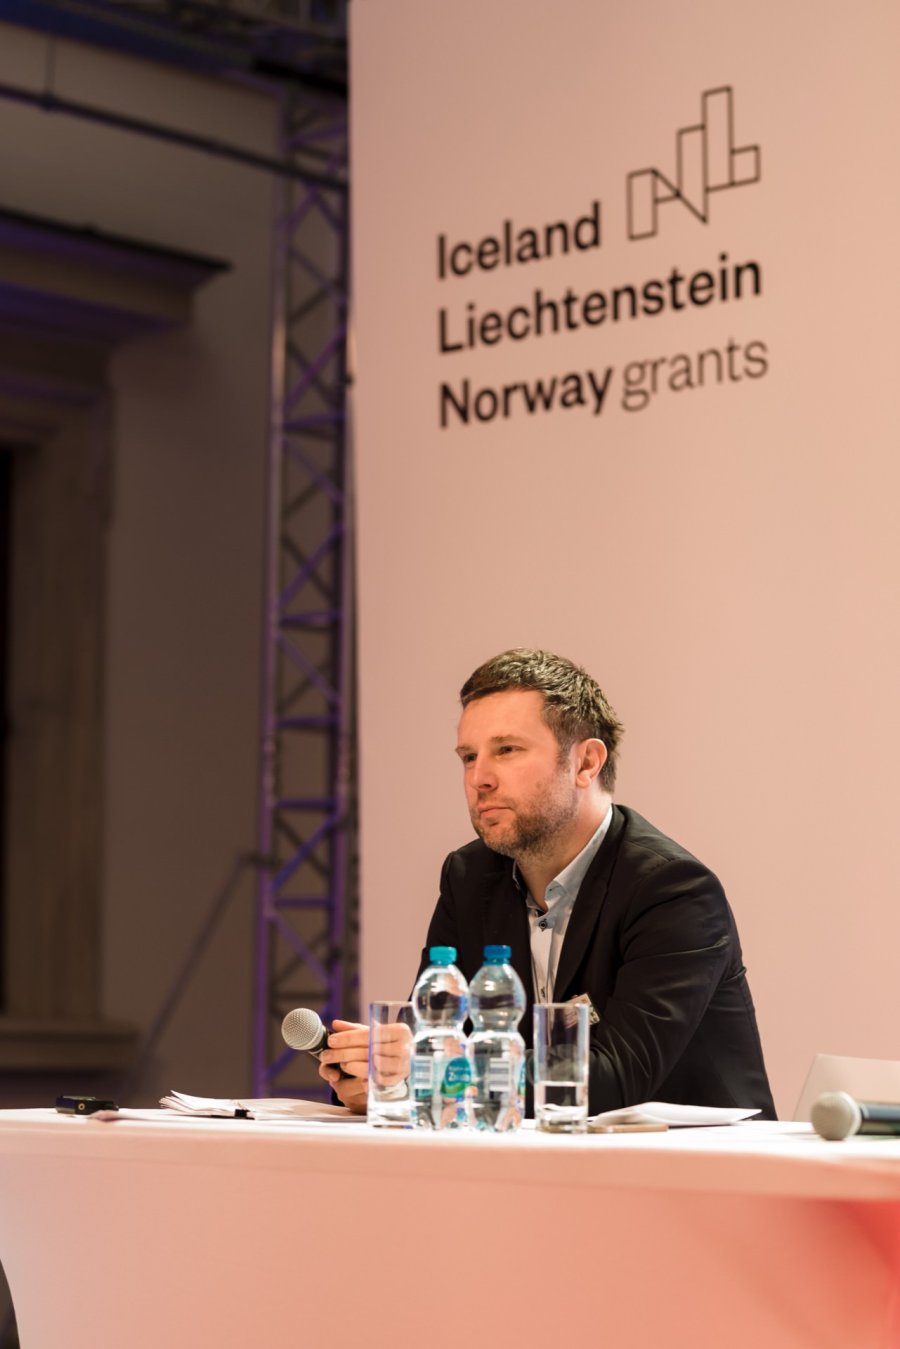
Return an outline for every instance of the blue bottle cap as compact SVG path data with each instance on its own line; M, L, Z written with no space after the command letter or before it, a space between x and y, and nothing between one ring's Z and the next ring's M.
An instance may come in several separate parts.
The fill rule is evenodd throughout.
M449 946L432 946L429 951L429 960L433 965L442 966L450 965L456 960L457 954L456 948Z
M484 948L484 960L486 964L501 964L508 963L511 958L511 947L508 945L486 945Z

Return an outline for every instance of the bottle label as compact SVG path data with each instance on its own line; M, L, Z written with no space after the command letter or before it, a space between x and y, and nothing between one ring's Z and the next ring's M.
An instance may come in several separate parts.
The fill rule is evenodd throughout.
M416 1096L430 1096L433 1090L434 1082L434 1059L426 1056L417 1056L413 1058L411 1078L412 1082L412 1090Z
M506 1057L496 1057L491 1060L488 1066L487 1077L487 1090L490 1095L506 1096L513 1089L512 1074L512 1062Z
M464 1096L472 1080L470 1065L466 1057L458 1056L447 1061L444 1069L442 1089L442 1095L448 1099L457 1099Z

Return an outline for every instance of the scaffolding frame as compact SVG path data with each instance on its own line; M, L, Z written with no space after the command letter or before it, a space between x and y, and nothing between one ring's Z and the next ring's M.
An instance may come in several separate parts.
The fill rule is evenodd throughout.
M346 413L348 290L348 126L346 101L298 89L283 96L281 118L283 159L300 172L276 182L272 351L261 688L258 841L261 864L257 889L253 1059L253 1091L256 1097L325 1091L313 1061L286 1048L279 1032L284 1014L299 1004L315 1009L325 1021L356 1015L357 907L355 889L355 687L353 629L350 449Z
M14 20L46 34L49 46L45 86L41 92L0 83L0 100L15 101L229 159L270 174L275 195L271 346L257 818L258 853L240 861L258 867L251 1073L255 1095L309 1093L323 1088L310 1058L285 1049L279 1021L297 1003L315 1008L324 1019L356 1013L358 926L356 894L355 702L350 465L346 420L349 207L345 0L301 0L293 23L259 11L249 0L193 0L187 5L155 0L140 8L113 0L62 0L48 7L39 0L17 0ZM70 37L244 84L279 100L279 155L269 156L119 112L62 98L54 90L53 38ZM232 892L235 876L230 876L165 999L145 1041L138 1068L168 1024Z

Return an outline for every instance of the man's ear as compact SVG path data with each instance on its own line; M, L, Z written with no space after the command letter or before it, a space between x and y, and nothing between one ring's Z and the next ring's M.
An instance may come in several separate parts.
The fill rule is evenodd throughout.
M589 787L599 775L605 765L608 755L606 747L603 740L592 738L579 742L576 746L576 784L583 787Z

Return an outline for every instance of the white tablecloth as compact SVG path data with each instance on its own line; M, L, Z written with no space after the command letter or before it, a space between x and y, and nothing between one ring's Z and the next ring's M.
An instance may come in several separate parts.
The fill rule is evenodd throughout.
M378 1132L358 1123L317 1124L163 1118L151 1121L71 1119L47 1111L0 1111L0 1254L14 1297L23 1349L80 1349L113 1343L125 1349L253 1349L278 1343L306 1349L351 1346L614 1346L618 1349L727 1349L895 1349L900 1342L900 1139L824 1143L804 1126L753 1124L652 1134L548 1138L529 1129L508 1137Z

